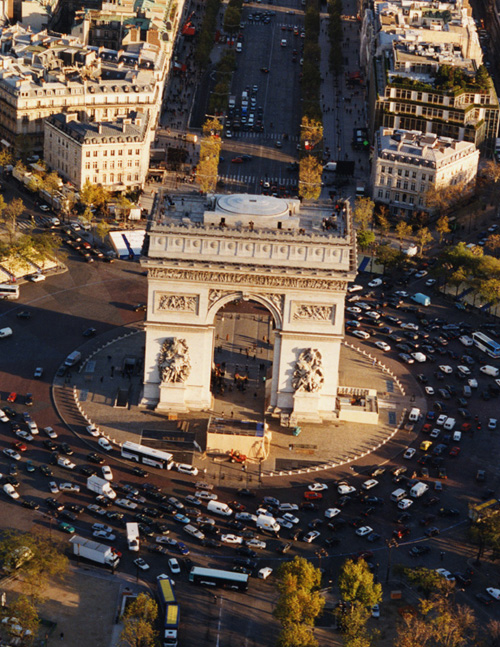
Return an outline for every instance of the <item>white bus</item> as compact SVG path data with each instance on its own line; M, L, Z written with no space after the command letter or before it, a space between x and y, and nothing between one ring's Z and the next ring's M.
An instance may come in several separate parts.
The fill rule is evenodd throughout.
M500 359L500 344L499 344L483 333L478 331L472 332L472 338L475 346L487 354L491 357L495 359Z
M127 522L126 525L126 531L128 546L129 550L136 552L138 552L140 547L139 536L139 530L138 523L134 522Z
M15 284L0 284L0 298L11 300L19 299L19 285Z
M139 444L128 441L123 443L121 450L121 457L129 459L150 466L162 469L171 469L173 465L173 455L169 453Z
M243 591L248 590L248 582L249 576L246 574L229 571L199 567L193 567L189 575L189 581L207 586L219 586L223 588L233 589Z

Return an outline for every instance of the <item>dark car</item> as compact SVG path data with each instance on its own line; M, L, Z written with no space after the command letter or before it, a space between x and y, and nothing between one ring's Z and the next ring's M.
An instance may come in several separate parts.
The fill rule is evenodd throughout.
M492 604L493 600L492 598L482 593L476 593L475 597L483 604L486 606L488 606Z
M22 310L16 314L17 318L27 320L31 318L31 312L24 310Z
M47 477L52 477L53 475L53 473L50 467L46 465L41 465L39 468L42 474Z
M24 499L22 503L23 506L30 509L34 510L38 510L39 508L39 504L33 499Z
M4 412L9 418L14 419L17 417L17 412L10 407L9 406L5 406L2 408Z
M88 477L93 475L97 474L97 471L93 468L89 466L83 466L80 468L80 472L83 474Z
M147 309L147 304L145 303L139 303L133 306L133 310L136 312L141 311L146 311Z
M300 505L300 509L308 511L314 511L318 510L318 505L310 501L305 501L307 502L302 502Z
M288 542L284 543L279 543L276 547L276 552L283 554L287 553L290 549L292 547L292 543L291 542Z
M83 513L85 511L85 507L83 505L75 503L74 503L67 505L68 510L78 515Z
M151 527L146 524L140 523L139 522L138 526L140 534L144 535L145 536L154 536L154 532Z
M87 456L88 459L92 462L96 463L100 465L104 464L104 459L95 452L90 452Z
M48 439L44 439L42 443L45 448L52 452L56 450L57 448L57 446L52 440Z
M429 527L431 528L427 528L425 531L426 536L431 537L433 537L439 535L440 533L439 529L436 527Z
M64 505L58 501L58 500L53 497L49 497L45 499L47 506L53 509L58 511L62 511L64 509Z
M244 545L240 545L242 546L238 546L237 550L238 554L244 555L250 558L255 558L257 557L257 553L249 547Z
M91 327L89 328L88 328L81 334L85 337L90 337L95 335L97 331L96 330L95 328Z
M142 478L146 478L148 476L148 472L143 469L139 467L134 467L132 470L133 474Z
M28 406L32 406L33 404L33 397L31 393L27 393L25 397L25 405Z
M221 543L217 540L212 538L206 538L201 541L203 546L213 548L219 548L221 547Z
M64 442L59 445L60 452L61 451L67 455L73 455L73 450L68 443Z
M335 536L331 536L324 540L326 541L324 542L326 546L331 547L340 544L340 538Z
M255 492L247 488L242 488L237 491L238 496L243 497L255 498L256 494Z
M409 555L413 557L419 557L429 553L431 549L430 548L429 546L425 545L417 545L412 547L409 551Z
M59 518L64 519L68 521L75 522L77 519L77 515L74 513L68 510L63 510L59 512L58 517Z

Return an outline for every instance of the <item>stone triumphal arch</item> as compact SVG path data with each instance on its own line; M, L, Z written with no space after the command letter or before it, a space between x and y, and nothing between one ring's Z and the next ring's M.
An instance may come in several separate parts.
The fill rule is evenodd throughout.
M150 228L148 256L143 262L148 274L148 298L143 402L164 411L183 412L212 408L210 381L214 349L214 323L217 311L233 300L251 300L263 305L272 314L275 329L274 356L270 389L270 413L289 413L295 421L321 421L335 417L339 356L344 324L343 315L347 283L355 277L355 246L348 204L344 203L325 209L304 209L297 200L243 194L239 195L216 195L203 202L199 214L194 205L180 217L161 218Z

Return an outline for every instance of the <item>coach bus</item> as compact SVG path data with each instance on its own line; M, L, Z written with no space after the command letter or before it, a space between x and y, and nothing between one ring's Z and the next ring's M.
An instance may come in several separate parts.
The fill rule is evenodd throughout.
M500 358L500 345L482 332L477 331L472 333L472 338L475 346L493 358L496 359Z
M123 443L121 450L121 457L150 466L162 469L171 469L173 465L173 455L169 453L139 444L128 441Z
M219 586L223 588L233 589L243 591L248 590L248 574L216 569L211 569L200 567L193 567L189 575L189 581L208 586Z
M0 284L0 299L14 300L19 298L19 285L15 284Z

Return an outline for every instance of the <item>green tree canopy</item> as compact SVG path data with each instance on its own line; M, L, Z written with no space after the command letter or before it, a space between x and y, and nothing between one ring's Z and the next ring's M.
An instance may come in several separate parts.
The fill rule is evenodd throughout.
M371 198L363 197L357 197L355 201L354 212L354 220L361 231L369 228L373 221L374 209L375 205Z
M342 598L345 602L358 603L364 607L372 607L380 602L382 598L382 587L380 583L375 583L373 575L364 559L356 561L349 559L343 563L339 577L338 583Z
M155 628L155 624L158 614L158 607L155 601L147 594L141 592L135 600L128 605L123 618L123 629L120 636L121 644L125 647L157 647L158 643L158 633Z
M321 165L313 155L307 155L300 160L299 167L299 194L302 198L310 200L317 200L321 193L321 181L322 169Z

